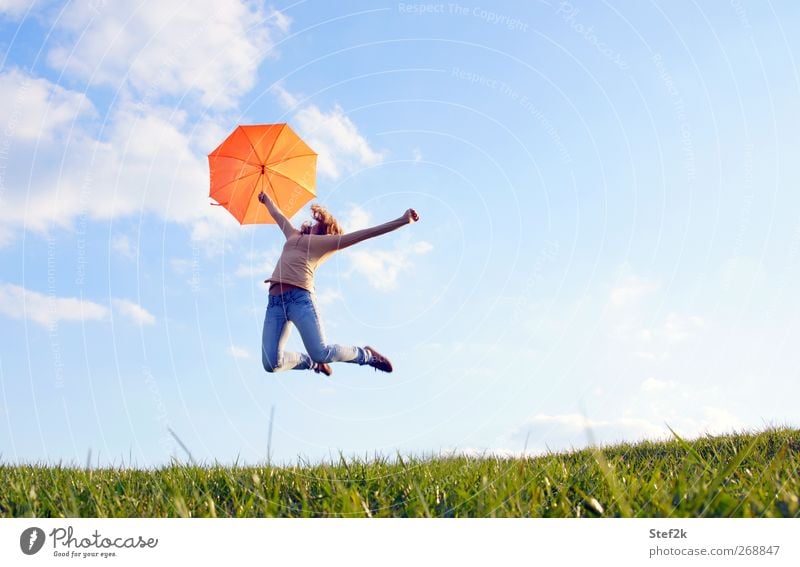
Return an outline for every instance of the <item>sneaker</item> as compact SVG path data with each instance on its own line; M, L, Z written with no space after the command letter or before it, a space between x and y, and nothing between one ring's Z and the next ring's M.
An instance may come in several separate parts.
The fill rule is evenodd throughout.
M332 376L332 369L330 365L326 363L317 363L315 362L312 367L315 373L321 373L327 376Z
M365 350L370 354L370 358L367 363L370 366L378 370L386 372L392 372L393 368L391 362L385 357L379 353L373 348L370 346L364 346Z

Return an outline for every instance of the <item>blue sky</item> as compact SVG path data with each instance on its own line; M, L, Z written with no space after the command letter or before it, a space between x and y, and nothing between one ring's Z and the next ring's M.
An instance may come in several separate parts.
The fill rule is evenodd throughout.
M516 454L610 442L663 437L671 427L686 437L798 423L800 355L790 345L797 334L800 249L799 42L795 33L800 9L792 2L505 2L501 3L259 2L0 2L0 98L0 452L4 461L86 462L156 466L186 456L168 431L174 431L199 461L256 462L266 459L270 411L275 408L271 458L281 462L339 456L453 451ZM207 155L237 124L289 122L319 154L318 196L351 230L388 220L415 206L422 222L338 254L318 271L316 283L328 340L343 344L371 344L392 358L396 370L391 376L340 363L329 380L309 372L265 374L259 352L268 277L284 239L275 226L240 227L223 209L209 206Z

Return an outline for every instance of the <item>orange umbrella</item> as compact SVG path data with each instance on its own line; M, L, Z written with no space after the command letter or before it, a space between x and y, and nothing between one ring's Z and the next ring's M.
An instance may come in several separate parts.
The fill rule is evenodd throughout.
M286 216L290 218L311 199L315 197L315 178L317 154L307 146L287 124L240 125L208 156L210 172L210 197L228 210L242 224L275 223L266 207L258 201L258 195L261 190L267 193Z

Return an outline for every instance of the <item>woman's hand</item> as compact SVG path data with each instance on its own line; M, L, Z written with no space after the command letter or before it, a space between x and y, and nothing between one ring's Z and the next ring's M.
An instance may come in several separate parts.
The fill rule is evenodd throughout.
M403 218L408 224L419 221L419 216L417 212L413 209L408 209L401 218Z
M261 191L258 196L258 199L261 203L266 205L268 197L267 194L262 191Z

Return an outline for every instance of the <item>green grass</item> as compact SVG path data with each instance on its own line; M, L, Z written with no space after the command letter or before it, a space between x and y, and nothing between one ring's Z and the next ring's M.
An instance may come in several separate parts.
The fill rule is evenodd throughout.
M463 457L342 460L338 463L284 467L269 466L239 467L173 465L155 470L74 468L58 466L0 466L0 516L81 517L221 517L226 516L335 517L595 517L600 516L677 517L800 517L800 429L772 429L758 433L738 434L685 441L675 435L673 441L630 444L531 458Z

